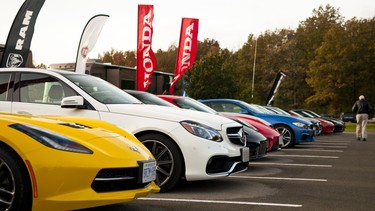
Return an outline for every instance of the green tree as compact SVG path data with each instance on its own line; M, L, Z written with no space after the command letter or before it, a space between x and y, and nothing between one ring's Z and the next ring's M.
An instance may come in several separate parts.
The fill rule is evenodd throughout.
M305 78L310 78L314 76L309 75L312 71L308 72L310 62L313 62L317 54L317 50L323 43L325 34L333 27L336 27L341 25L343 21L343 17L339 14L339 10L337 10L329 5L327 5L324 9L321 5L318 9L313 9L313 16L300 23L299 27L297 28L296 35L296 39L295 58L298 65L297 71L298 70L301 72L296 73L299 77L294 79L298 87L304 87L301 89L296 97L296 103L293 107L306 107L310 108L315 105L311 105L311 101L307 101L310 103L305 105L305 100L314 94L312 89L308 85ZM323 106L323 104L319 106ZM320 105L316 105L317 107Z
M185 89L188 95L193 98L198 99L221 98L234 98L237 91L236 83L234 79L235 75L233 71L233 65L226 61L233 54L227 50L222 50L219 54L203 56L200 60L196 61L192 68L186 73L186 77L184 77L185 82Z
M99 59L104 63L110 63L114 65L118 65L130 67L136 67L136 56L135 51L120 51L112 49L110 51L104 52L103 51L103 55L99 54Z
M321 105L331 113L339 114L343 111L350 111L352 105L361 93L367 95L368 99L373 99L373 91L375 91L372 84L375 79L374 69L375 61L375 42L373 38L375 36L374 19L370 20L359 20L355 19L346 22L344 26L340 26L332 27L325 35L323 44L317 50L317 54L315 58L310 64L308 84L313 88L315 94L306 99L309 104L314 103Z
M239 84L239 91L236 98L249 102L260 104L265 104L275 78L279 71L287 72L291 69L294 70L294 63L292 51L293 46L294 31L284 29L282 30L268 31L256 38L252 35L249 35L248 40L241 49L238 50L235 54L236 59L232 61L236 64L237 83ZM292 101L293 92L290 90L283 90L279 89L277 101L283 104L286 104ZM284 81L281 87L285 87ZM254 57L256 53L255 64L254 61ZM254 81L254 87L252 87L253 79Z
M157 70L163 72L174 73L176 61L177 52L177 48L175 45L171 45L166 52L160 49L156 51L155 55L157 63Z

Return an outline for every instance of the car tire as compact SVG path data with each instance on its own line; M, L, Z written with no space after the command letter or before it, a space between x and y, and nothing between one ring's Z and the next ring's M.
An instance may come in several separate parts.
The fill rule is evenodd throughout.
M295 143L294 133L293 132L291 128L285 125L275 125L275 129L283 136L283 148L290 148L294 147Z
M160 192L165 192L170 190L176 186L180 181L182 176L183 168L183 161L181 153L177 145L169 138L163 135L159 134L148 134L137 137L149 150L155 158L157 162L156 179L156 184L161 188Z
M31 185L28 173L23 163L14 152L0 145L0 206L0 210L31 210L32 206L32 196Z

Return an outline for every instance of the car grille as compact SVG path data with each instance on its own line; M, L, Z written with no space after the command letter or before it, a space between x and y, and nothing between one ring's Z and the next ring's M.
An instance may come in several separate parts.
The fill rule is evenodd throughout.
M229 127L231 128L227 128L226 132L228 137L231 142L231 143L242 146L245 146L246 142L246 136L244 132L243 127Z
M266 141L261 141L260 146L260 151L259 152L263 154L266 154L268 150L268 140L264 140Z
M100 170L96 176L91 186L94 191L99 193L116 191L129 190L135 189L142 188L146 187L149 183L138 183L139 167L133 168L124 168L104 169Z
M260 141L260 143L259 144L251 142L249 142L248 141L247 146L250 147L250 157L252 160L257 159L263 157L267 154L268 150L268 140L263 140L265 141Z
M241 158L239 157L238 157L217 156L210 158L210 160L209 160L206 168L206 172L209 174L226 173L230 174L231 173L239 172L245 170L246 168L247 170L248 162L240 162Z

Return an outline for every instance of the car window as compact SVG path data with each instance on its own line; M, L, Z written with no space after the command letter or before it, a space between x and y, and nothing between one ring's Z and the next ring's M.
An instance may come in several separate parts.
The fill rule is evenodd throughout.
M204 104L194 100L195 99L187 98L176 98L175 100L174 98L174 102L182 108L187 109L200 111L208 113L216 114L217 112L213 109Z
M247 107L247 108L253 112L258 113L266 113L270 114L274 112L272 112L267 110L268 109L263 108L260 106L256 104L249 104L245 102L242 103Z
M9 89L9 84L11 77L11 73L0 73L0 101L6 101L7 97L8 97Z
M212 108L217 111L220 112L224 112L239 113L242 109L241 107L235 104L228 102L211 102Z
M64 76L75 84L92 97L98 101L104 104L143 104L141 101L122 90L106 81L94 76L89 75L71 74L63 74Z
M78 94L63 82L55 78L45 74L37 73L21 73L20 77L20 81L15 92L19 94L19 101L22 102L36 103L47 104L53 104L60 105L63 97L74 96Z
M172 107L176 107L176 106L164 100L153 94L146 92L134 92L127 90L126 92L135 97L141 101L146 104L156 105Z

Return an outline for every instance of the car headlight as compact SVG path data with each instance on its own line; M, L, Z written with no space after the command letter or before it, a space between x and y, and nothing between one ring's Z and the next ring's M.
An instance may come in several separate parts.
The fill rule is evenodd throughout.
M93 152L89 149L78 143L62 135L56 133L36 126L24 124L20 124L16 123L18 124L13 124L8 126L19 131L29 136L44 145L51 148L64 151L80 153L89 154L93 154Z
M222 137L218 131L210 127L196 122L190 121L183 121L179 123L186 129L186 130L192 134L202 138L207 139L213 141L220 142L223 140Z
M308 128L310 127L306 124L299 122L293 122L293 126L294 125L301 128Z

